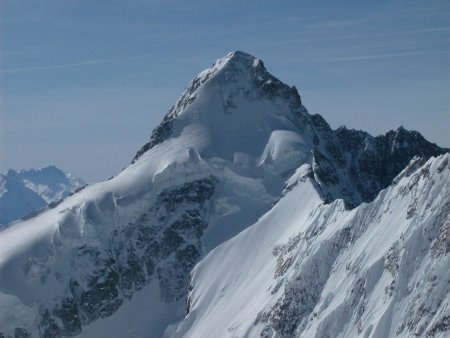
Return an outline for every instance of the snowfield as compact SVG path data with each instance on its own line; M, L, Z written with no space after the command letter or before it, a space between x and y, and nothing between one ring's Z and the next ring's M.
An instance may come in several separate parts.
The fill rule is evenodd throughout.
M167 332L167 337L246 337L269 336L322 337L375 337L448 336L450 308L449 298L450 281L450 240L448 231L450 226L450 154L429 160L426 164L412 172L405 170L391 187L382 191L375 201L350 210L345 209L339 200L325 206L317 193L313 183L308 179L300 183L255 224L214 250L196 266L192 273L189 297L189 313L181 323Z

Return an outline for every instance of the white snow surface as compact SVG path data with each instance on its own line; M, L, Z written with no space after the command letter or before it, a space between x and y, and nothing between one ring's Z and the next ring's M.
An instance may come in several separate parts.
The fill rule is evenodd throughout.
M448 328L440 330L450 314L450 243L448 235L450 224L450 153L431 160L413 173L403 172L392 186L381 192L377 200L348 211L339 200L327 205L323 204L309 179L298 184L255 224L215 249L195 267L191 275L192 290L189 295L190 312L179 325L168 329L166 337L357 337L397 337L425 336L448 337Z
M197 88L186 98L190 103L181 110L173 113L177 117L174 122L173 136L188 133L197 139L195 149L204 156L218 157L230 161L243 154L249 157L254 161L259 160L262 154L264 158L271 155L274 159L283 152L294 151L294 145L302 145L309 151L311 142L308 133L300 128L300 124L296 122L307 109L301 106L298 113L294 114L291 105L291 101L285 97L275 95L268 97L261 95L261 88L255 85L255 80L259 80L259 68L263 64L260 60L240 52L235 52L218 61L209 69L199 74L194 81L202 84ZM269 147L265 153L265 146ZM295 147L298 152L300 147Z

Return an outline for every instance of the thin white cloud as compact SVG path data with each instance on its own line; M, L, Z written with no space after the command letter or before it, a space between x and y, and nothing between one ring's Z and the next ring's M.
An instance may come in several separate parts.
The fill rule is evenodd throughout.
M357 26L365 24L367 24L368 19L366 18L358 18L356 19L352 19L334 20L318 22L313 23L309 25L309 28L315 28L313 29L322 28L328 28L326 29L333 28L342 27Z
M382 33L372 34L350 35L333 36L313 38L295 39L280 41L279 40L279 44L293 43L310 42L330 41L337 40L353 39L386 37L393 36L411 35L416 34L426 33L441 32L445 32L450 31L450 27L438 27L436 28L430 28L426 29L414 30L395 32Z
M443 52L435 51L419 51L417 52L394 53L384 54L364 55L358 56L340 57L321 60L323 62L340 62L353 61L366 60L375 59L390 58L410 56L420 55L435 54L441 53ZM447 53L449 55L450 51L445 51L442 53Z
M0 73L18 73L32 71L51 70L68 68L84 66L99 64L102 64L118 62L148 58L152 57L153 55L146 54L148 55L143 55L133 56L121 58L107 59L103 59L89 60L72 63L61 64L44 66L30 67L23 67L0 70Z

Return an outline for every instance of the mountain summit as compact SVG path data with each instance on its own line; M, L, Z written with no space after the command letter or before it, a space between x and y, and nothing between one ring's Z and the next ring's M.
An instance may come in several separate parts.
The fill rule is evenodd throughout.
M242 52L234 52L219 60L192 80L182 95L134 158L132 164L111 180L89 186L64 200L55 207L5 229L0 236L0 337L218 337L301 337L305 331L308 336L354 336L362 333L366 337L421 334L438 335L449 330L447 276L444 268L448 262L449 156L445 150L425 140L419 133L401 128L376 137L364 132L342 128L333 131L321 116L308 114L296 89L285 84L267 72L261 60ZM404 310L411 314L390 319L391 313Z
M427 141L416 131L408 131L402 127L385 135L374 137L365 132L341 128L333 131L327 122L319 115L310 115L302 104L297 88L286 85L268 72L262 61L246 53L235 51L216 61L213 65L196 76L190 83L178 101L169 111L162 122L153 132L149 141L135 155L132 164L149 150L169 139L180 139L185 146L191 147L202 156L222 158L235 163L240 162L255 166L268 165L286 177L302 163L311 163L311 172L324 199L329 202L341 197L350 208L374 199L380 190L387 187L395 176L405 167L415 155L426 159L447 151Z
M262 61L248 54L241 52L233 52L215 62L212 67L202 72L192 80L176 104L170 109L161 125L155 129L149 142L142 147L135 156L133 163L144 153L156 145L171 137L178 137L189 130L195 130L196 137L191 139L192 146L196 148L200 153L213 156L217 155L232 160L235 154L241 153L255 157L260 155L273 130L281 129L298 131L302 124L300 120L307 110L302 106L300 97L295 87L289 87L267 72Z

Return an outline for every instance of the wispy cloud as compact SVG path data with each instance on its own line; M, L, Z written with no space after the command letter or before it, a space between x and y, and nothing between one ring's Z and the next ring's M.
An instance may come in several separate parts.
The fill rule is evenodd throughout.
M433 54L437 54L441 53L450 54L450 51L438 52L440 51L419 51L417 52L392 53L384 54L363 55L357 56L353 56L333 58L321 60L321 62L341 62L352 61L367 60L374 59L391 58L411 56L422 55Z
M49 70L53 70L69 68L101 64L120 62L134 60L150 58L154 56L150 54L146 54L144 55L132 56L120 58L107 59L103 59L87 60L78 62L61 64L51 65L46 66L26 67L22 67L0 70L0 73L8 74L15 73L19 73L33 71Z
M357 26L365 24L367 24L368 19L366 18L359 18L355 19L351 19L333 20L319 22L315 22L309 25L309 28L328 28L326 29L333 28L344 27Z
M450 32L450 27L436 27L438 28L433 28L413 30L405 31L393 32L370 34L340 35L336 36L320 37L309 38L299 39L293 39L289 40L279 41L280 44L289 43L313 42L328 41L339 40L352 39L373 38L395 36L410 35L426 33L441 32Z

